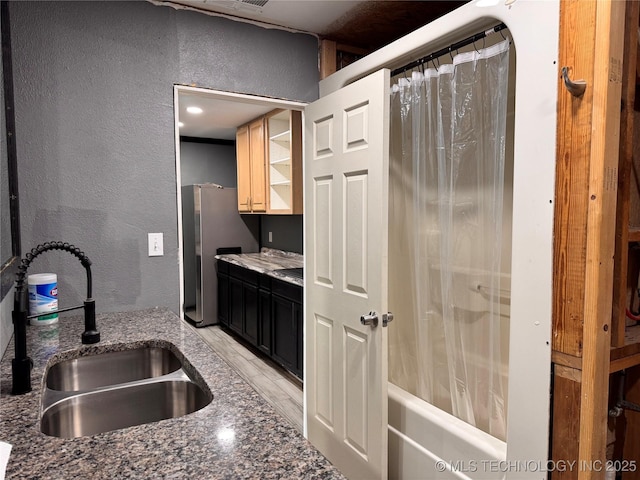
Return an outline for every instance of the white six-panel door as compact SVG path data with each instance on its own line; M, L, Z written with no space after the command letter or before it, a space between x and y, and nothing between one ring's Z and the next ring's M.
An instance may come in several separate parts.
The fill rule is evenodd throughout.
M305 369L305 383L307 432L309 440L350 479L360 478L373 479L387 477L387 329L382 325L382 314L387 313L387 257L388 203L389 71L385 69L377 72L315 102L305 108ZM361 324L361 316L376 311L379 321L377 326Z

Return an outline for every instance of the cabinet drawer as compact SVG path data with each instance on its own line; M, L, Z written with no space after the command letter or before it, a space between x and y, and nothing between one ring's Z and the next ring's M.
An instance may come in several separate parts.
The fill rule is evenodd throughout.
M303 288L300 286L273 278L271 282L271 289L273 294L276 294L293 301L301 304L303 295Z

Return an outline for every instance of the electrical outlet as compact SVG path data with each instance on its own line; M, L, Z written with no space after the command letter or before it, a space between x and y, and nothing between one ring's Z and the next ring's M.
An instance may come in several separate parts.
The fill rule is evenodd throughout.
M268 232L268 239L269 243L272 243L273 239L272 241L272 232L270 232L272 231Z
M163 233L148 233L148 256L163 256Z

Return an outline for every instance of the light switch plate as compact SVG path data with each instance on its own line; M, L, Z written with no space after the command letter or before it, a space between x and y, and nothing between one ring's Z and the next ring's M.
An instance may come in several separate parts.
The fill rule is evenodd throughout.
M163 233L148 233L148 256L163 256Z

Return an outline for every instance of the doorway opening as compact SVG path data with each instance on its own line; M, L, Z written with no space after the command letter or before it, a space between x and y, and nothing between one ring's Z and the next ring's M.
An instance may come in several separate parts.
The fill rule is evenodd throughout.
M180 318L184 320L196 307L197 279L202 279L203 271L197 268L195 247L191 245L195 236L194 213L185 215L185 199L182 188L190 185L215 184L228 189L235 189L237 185L235 142L237 127L271 111L277 109L303 110L306 104L293 101L179 85L174 85L174 129L175 133L178 248ZM209 314L207 318L203 318L195 325L202 326L217 323L217 316ZM247 223L259 226L262 219L260 215L243 215ZM200 262L213 271L215 266L212 258L201 258ZM208 288L207 295L216 295L215 285L209 286L201 284L201 288ZM193 203L193 195L187 201ZM258 250L261 243L258 235Z

